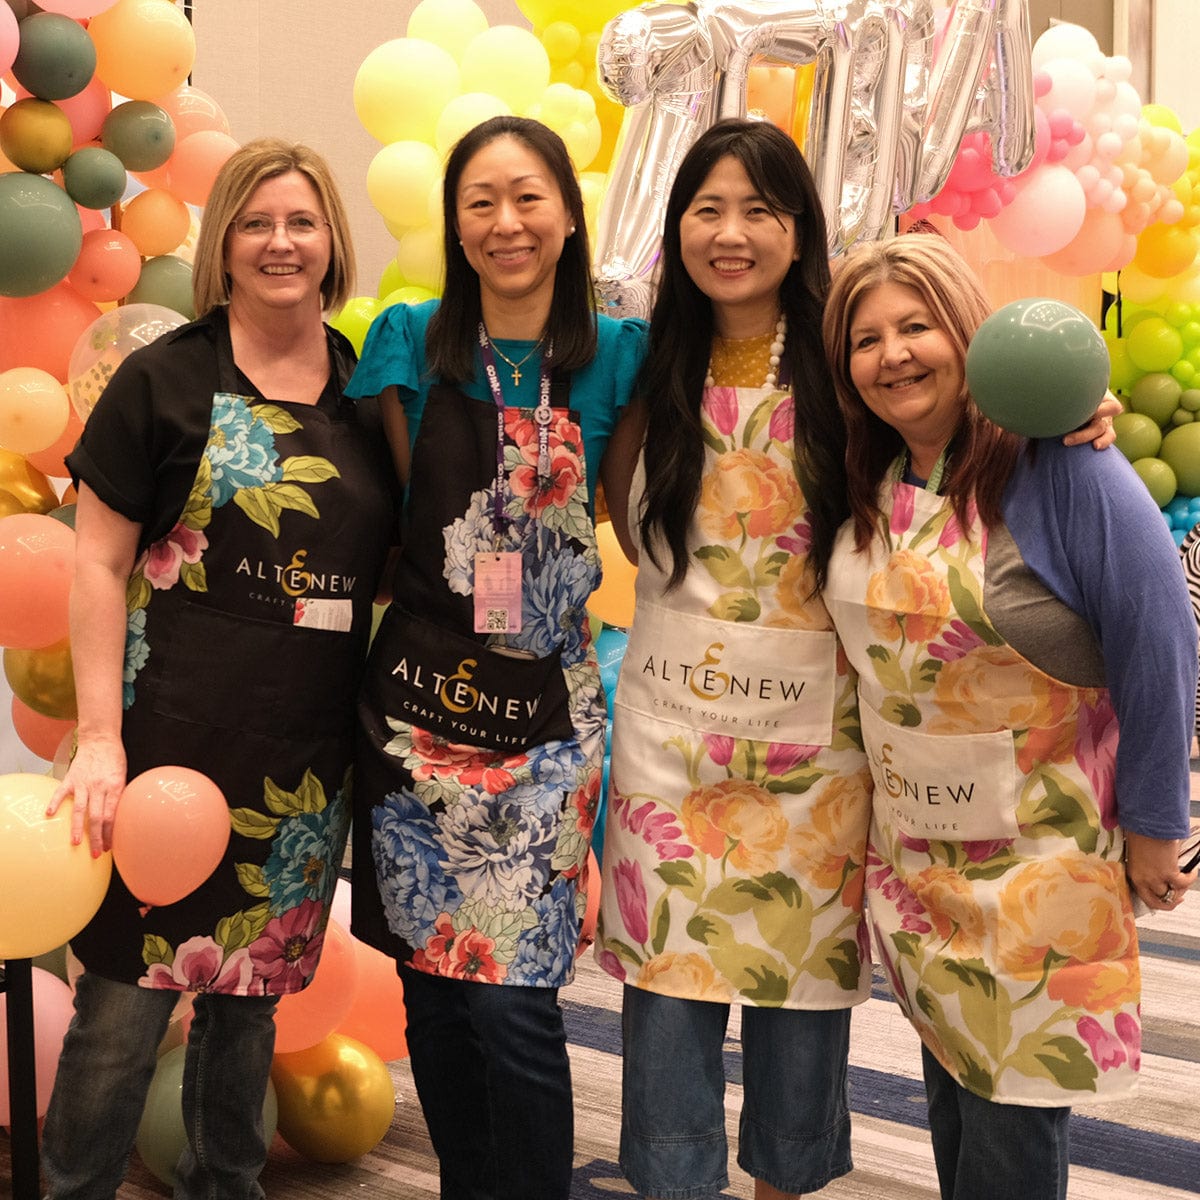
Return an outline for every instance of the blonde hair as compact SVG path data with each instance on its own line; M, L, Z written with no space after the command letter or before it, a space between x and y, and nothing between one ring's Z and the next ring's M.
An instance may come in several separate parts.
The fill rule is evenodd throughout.
M320 286L324 311L339 310L353 294L354 264L347 215L327 161L309 147L275 138L260 138L245 144L228 159L217 176L205 207L193 265L193 295L196 314L201 316L216 306L230 302L230 281L225 265L226 236L233 221L254 191L266 180L295 170L306 177L316 190L332 235L330 266Z

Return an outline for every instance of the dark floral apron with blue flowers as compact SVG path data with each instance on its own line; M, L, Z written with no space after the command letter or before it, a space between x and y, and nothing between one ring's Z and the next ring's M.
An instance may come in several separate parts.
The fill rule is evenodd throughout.
M585 604L600 578L578 415L567 408L569 385L556 377L551 393L550 472L538 477L538 434L531 409L505 409L503 525L497 546L494 491L497 469L497 408L446 386L431 388L414 447L403 550L393 598L372 645L360 711L361 737L357 769L353 897L355 934L418 970L462 980L555 988L571 981L585 901L585 867L601 778L605 707ZM493 548L521 554L521 630L500 635L474 632L475 555Z
M232 834L224 859L202 887L173 905L147 909L129 893L116 871L101 910L72 945L87 968L101 975L149 987L248 995L280 995L303 989L316 968L349 826L355 700L371 624L372 602L390 534L391 504L379 456L334 379L316 405L261 400L240 393L226 330L220 341L220 390L212 398L211 427L190 494L174 528L141 556L128 583L123 735L130 778L154 766L182 765L204 772L221 788L229 805Z

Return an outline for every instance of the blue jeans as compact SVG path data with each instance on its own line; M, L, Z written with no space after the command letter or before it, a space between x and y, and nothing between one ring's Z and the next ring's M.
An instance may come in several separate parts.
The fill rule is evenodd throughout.
M723 1048L730 1009L728 1004L673 998L626 985L623 1003L623 1090L620 1165L631 1185L641 1193L667 1200L694 1200L720 1191L728 1182L728 1152L725 1131ZM850 1010L796 1010L745 1006L741 1007L744 1097L739 1130L738 1165L752 1176L788 1193L812 1192L851 1170L848 1066Z
M1069 1107L1042 1107L997 1103L978 1096L962 1087L923 1046L922 1056L932 1140L942 1200L974 1200L985 1196L992 1200L1066 1200L1069 1163Z
M75 1014L64 1042L43 1135L42 1158L49 1200L113 1200L124 1176L157 1060L157 1051L180 993L142 988L85 972L76 983ZM207 994L196 997L184 1068L182 1113L189 1140L176 1169L175 1197L179 1200L259 1200L264 1195L257 1179L266 1158L261 1112L273 1055L275 998Z
M439 1160L442 1200L568 1200L573 1159L573 1101L564 1027L556 989L481 983L434 976L402 966L409 1050L414 1079L431 1140Z

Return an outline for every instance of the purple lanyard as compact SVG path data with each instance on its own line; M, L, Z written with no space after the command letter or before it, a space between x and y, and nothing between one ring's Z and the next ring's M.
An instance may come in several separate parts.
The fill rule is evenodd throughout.
M493 491L494 532L498 540L506 525L503 512L505 425L505 403L491 343L482 321L478 328L479 345L486 378L497 412L496 480ZM552 342L542 359L539 371L539 401L534 413L534 421L537 428L538 442L537 474L540 487L550 479L549 428L552 418L550 399L551 381L547 365L552 355Z

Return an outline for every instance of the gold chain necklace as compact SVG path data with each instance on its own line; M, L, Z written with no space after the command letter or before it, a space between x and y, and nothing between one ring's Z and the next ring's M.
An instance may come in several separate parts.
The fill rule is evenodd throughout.
M519 387L521 378L520 368L537 352L545 338L545 332L541 336L523 358L515 362L506 355L493 340L492 347L496 354L512 368L513 385Z

